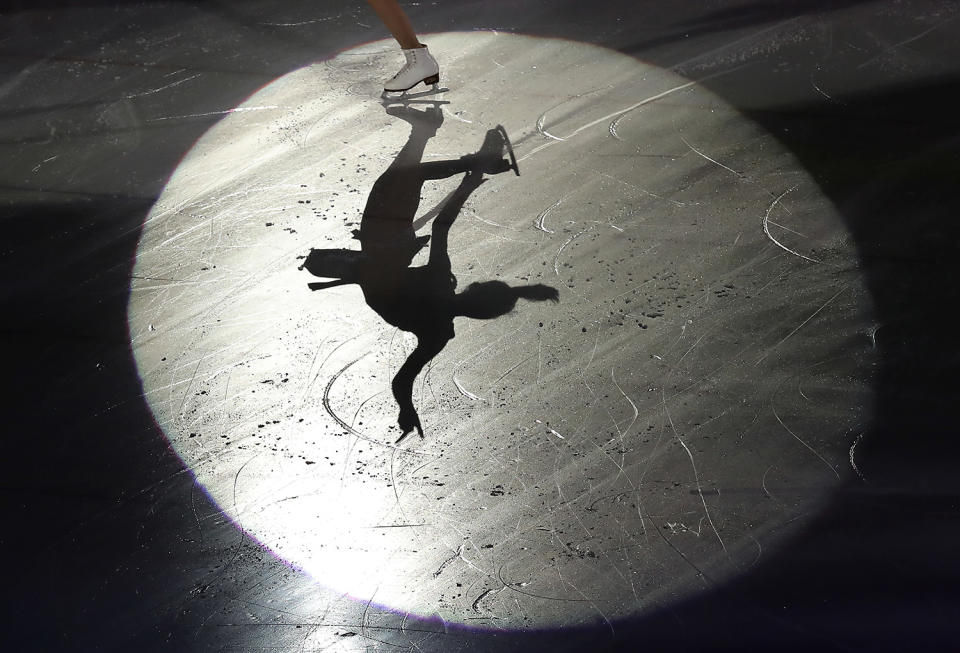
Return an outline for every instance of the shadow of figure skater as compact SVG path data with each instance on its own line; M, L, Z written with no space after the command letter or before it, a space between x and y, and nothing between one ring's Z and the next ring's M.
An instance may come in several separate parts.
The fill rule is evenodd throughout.
M489 130L479 151L453 160L421 162L427 141L435 135L443 119L438 105L422 111L405 106L387 108L388 113L409 123L412 128L407 142L386 171L375 182L367 200L360 229L353 234L361 242L361 251L348 250L312 249L300 269L335 281L310 283L312 291L355 282L361 287L366 303L389 324L415 335L418 344L392 380L392 393L399 407L398 424L402 432L396 443L401 441L415 428L423 438L423 429L413 401L413 385L416 377L455 335L454 318L492 319L510 313L519 299L559 302L558 290L542 284L512 286L500 281L474 282L458 294L448 252L448 232L470 194L487 180L483 176L518 169L505 155L509 146L503 128ZM418 209L423 183L429 179L441 179L463 173L462 182L429 215L435 213L431 235L416 237L414 219ZM414 257L432 239L427 265L409 267Z

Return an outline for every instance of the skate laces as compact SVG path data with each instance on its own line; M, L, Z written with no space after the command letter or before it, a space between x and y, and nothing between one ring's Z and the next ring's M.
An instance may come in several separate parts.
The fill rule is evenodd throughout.
M401 68L391 79L391 81L398 79L402 75L414 67L417 63L416 52L412 52L405 57L405 63Z

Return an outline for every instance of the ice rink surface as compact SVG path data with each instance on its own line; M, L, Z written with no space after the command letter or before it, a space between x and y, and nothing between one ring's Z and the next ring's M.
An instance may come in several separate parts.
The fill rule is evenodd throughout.
M957 640L960 508L954 407L957 358L953 321L960 236L956 222L960 8L932 2L637 3L453 2L407 5L410 17L441 64L441 88L408 101L379 98L380 83L400 65L397 49L364 3L43 3L0 12L3 218L4 325L9 375L3 545L11 566L4 599L10 650L225 651L942 650ZM498 134L508 135L519 171L476 163Z

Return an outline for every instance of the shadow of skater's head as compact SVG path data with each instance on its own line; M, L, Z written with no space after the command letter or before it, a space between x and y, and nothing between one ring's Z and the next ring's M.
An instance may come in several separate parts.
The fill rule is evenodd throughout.
M342 249L311 249L303 263L299 266L299 270L306 270L316 277L335 279L339 279L346 283L352 283L358 281L360 274L360 268L363 264L365 257L363 253L358 251Z
M520 298L530 301L559 301L559 293L555 288L541 284L513 287L501 281L474 282L453 298L453 314L474 319L495 319L512 311Z

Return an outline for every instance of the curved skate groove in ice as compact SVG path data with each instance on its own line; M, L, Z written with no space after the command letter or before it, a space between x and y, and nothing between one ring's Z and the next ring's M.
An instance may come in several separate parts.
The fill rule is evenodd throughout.
M351 427L355 427L356 424L361 412L366 405L373 400L381 396L385 393L385 390L382 390L375 393L364 400L360 403L356 411L355 411L353 419L351 421Z
M535 221L535 227L540 231L550 234L556 233L552 230L548 229L545 225L546 216L556 208L561 205L565 198L561 198L540 212Z
M501 335L485 346L463 358L455 364L451 373L451 379L460 394L474 401L486 401L483 397L475 394L466 389L459 380L457 375L464 366L470 361L479 357L489 350L493 349L502 344L503 340L516 334L520 329L516 328ZM511 369L496 380L492 385L494 385L507 375Z
M622 109L615 111L595 120L581 125L576 128L569 134L562 138L547 134L541 129L542 125L538 120L538 131L548 136L553 139L551 142L545 143L535 148L530 152L522 157L518 158L518 162L522 161L536 153L560 142L564 142L572 138L582 132L596 125L607 121L621 114L627 113L645 105L659 100L675 93L692 87L697 82L688 82L653 95Z
M868 335L876 322L843 221L795 159L772 137L691 80L613 52L578 43L479 32L431 35L430 44L444 59L444 121L419 160L430 165L476 153L489 128L504 125L520 161L521 176L495 173L470 194L443 239L432 223L457 196L461 175L425 181L412 227L417 236L433 235L410 265L424 267L439 241L461 293L476 281L491 288L549 285L559 290L559 303L522 300L499 318L455 317L452 339L414 377L411 394L424 430L395 445L399 409L391 391L393 379L417 344L416 336L384 321L349 275L361 242L355 237L373 185L409 140L411 128L379 104L381 83L397 65L395 46L383 40L281 77L229 112L186 155L144 224L130 293L129 330L146 400L177 453L213 500L253 538L315 579L318 595L355 597L363 607L362 629L374 636L384 609L476 628L524 629L595 624L616 629L618 619L666 606L736 576L805 525L842 477L859 475L854 455L870 411L869 370L876 352ZM299 268L314 248L345 257L328 279Z
M621 121L632 113L646 104L647 102L633 106L624 111L613 119L608 126L608 130L611 136L621 142L625 142L625 140L620 136L618 131ZM671 93L675 91L670 91ZM659 97L655 99L660 99Z
M328 415L334 419L340 426L356 437L374 442L376 441L368 438L356 430L339 416L333 409L330 402L330 392L335 382L351 367L364 358L366 353L343 366L341 369L331 376L325 387L322 400L324 408Z
M558 249L554 257L553 268L555 274L559 275L560 258L564 250L569 245L580 236L594 228L592 227L588 227L567 239Z
M861 432L856 435L849 449L848 455L848 459L851 467L861 481L867 484L867 480L855 462L855 451L865 433Z
M460 393L464 396L474 401L483 400L483 398L471 392L465 388L454 373L452 377L452 380Z
M547 113L547 111L539 116L536 122L536 129L538 133L545 137L553 140L561 142L567 140L566 139L554 135L550 133L545 129L544 125Z
M771 224L770 217L774 209L785 196L797 188L795 187L786 190L775 198L768 208L764 215L763 222L763 229L765 234L772 242L785 251L793 255L814 263L819 263L822 261L806 256L787 247L773 236L770 232L769 225ZM787 227L780 227L791 232Z

